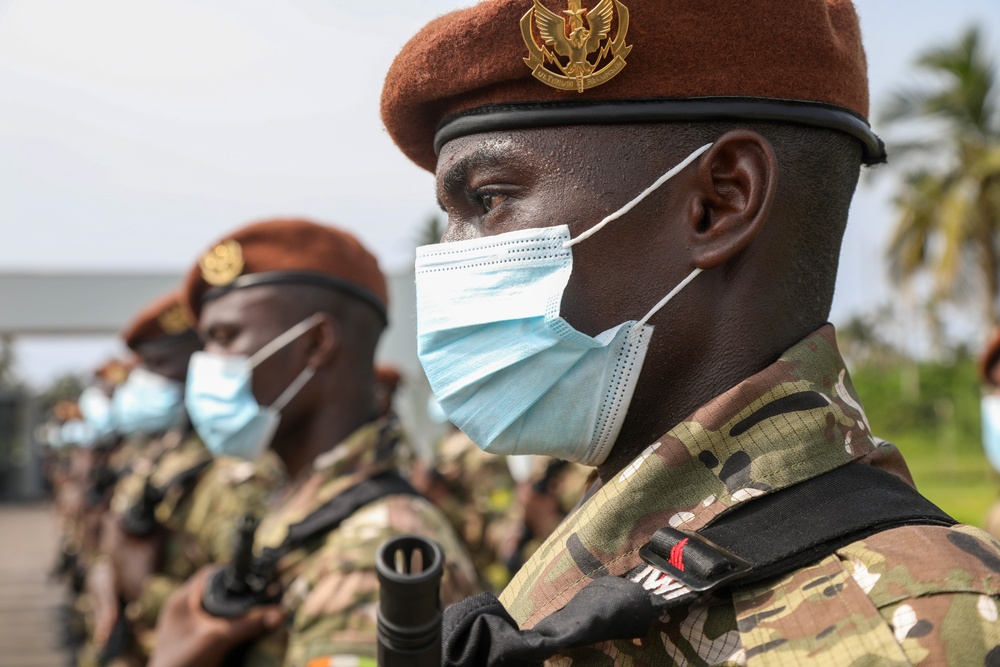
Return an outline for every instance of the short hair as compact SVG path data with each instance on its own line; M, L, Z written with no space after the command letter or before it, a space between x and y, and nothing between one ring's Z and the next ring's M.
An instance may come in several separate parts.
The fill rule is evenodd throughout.
M381 314L370 304L351 295L320 286L303 284L276 285L282 291L294 292L294 297L286 299L283 309L292 323L303 320L316 313L328 313L340 324L342 334L356 356L356 360L369 362L373 361L376 347L385 324Z
M860 174L862 146L856 138L838 131L801 125L775 122L662 123L655 130L673 145L699 146L713 141L726 132L742 128L756 132L771 142L779 167L775 211L781 211L782 236L787 255L786 272L781 281L789 308L788 317L809 326L828 318L834 294L840 251L851 202ZM646 125L638 127L653 128L658 126Z

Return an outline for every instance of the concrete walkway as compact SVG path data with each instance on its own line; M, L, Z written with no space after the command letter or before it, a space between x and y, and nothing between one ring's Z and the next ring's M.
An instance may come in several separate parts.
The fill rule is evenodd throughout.
M46 575L54 560L57 539L50 510L41 505L0 504L0 667L64 667L69 664L68 654L59 646L59 609L66 595L62 584L49 581Z

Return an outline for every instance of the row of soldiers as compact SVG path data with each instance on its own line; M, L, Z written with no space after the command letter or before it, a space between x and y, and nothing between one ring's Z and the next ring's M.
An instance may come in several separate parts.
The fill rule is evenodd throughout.
M182 523L194 530L225 513L223 498L268 479L267 457L279 459L283 476L259 520L211 537L256 547L236 550L232 570L197 569L160 602L151 641L153 667L280 664L313 667L371 664L375 641L376 549L394 534L416 532L439 542L446 556L442 593L445 608L441 645L444 665L593 667L998 664L1000 656L1000 544L978 528L960 525L918 493L899 449L874 435L828 322L850 203L862 168L887 161L885 145L868 124L869 87L859 19L851 0L599 0L488 0L434 19L405 45L385 77L380 113L389 137L415 164L435 174L436 196L449 221L441 243L417 249L417 352L426 377L448 418L489 453L549 455L597 468L597 476L576 508L527 560L498 597L482 592L471 558L444 514L400 475L399 429L377 406L374 349L386 319L386 285L372 256L345 233L292 220L247 227L214 244L187 276L182 299L197 329L182 394L187 417L213 458L197 479L220 478L221 493L162 491L195 463L152 479L159 539L140 541L125 529L132 503L111 502L99 538L125 619L141 618L154 581L152 564L189 547L183 539L162 533L168 504L191 503ZM237 584L254 595L248 606L226 596ZM101 558L86 573L97 598ZM481 485L502 506L502 493L488 480ZM550 524L546 512L531 508L526 516ZM221 465L223 454L250 461Z
M556 526L582 495L590 468L542 457L498 457L482 452L457 428L442 440L432 462L413 455L393 411L392 398L402 378L394 369L373 364L375 346L386 323L387 292L375 259L349 233L303 220L274 220L249 226L227 235L202 255L180 289L143 308L121 334L134 358L100 367L77 401L57 404L42 434L52 448L47 468L62 536L59 570L73 583L76 656L80 665L207 664L223 659L254 665L313 665L336 656L375 656L375 549L393 534L417 533L438 541L447 556L443 601L459 600L481 589L500 591L529 554ZM171 633L188 633L182 613L195 599L194 614L212 615L213 573L222 565L254 553L255 601L271 603L278 611L272 622L249 629L240 646L200 646L197 656L175 651ZM367 482L376 490L338 513L334 506ZM301 530L320 521L322 529Z

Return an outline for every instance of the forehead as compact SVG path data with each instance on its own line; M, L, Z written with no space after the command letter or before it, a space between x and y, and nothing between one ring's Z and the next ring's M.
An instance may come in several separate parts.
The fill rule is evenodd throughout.
M285 324L286 315L285 300L281 299L280 286L268 285L261 285L234 290L204 304L199 317L199 326L202 330L216 325L237 326L241 328L269 329L279 328Z
M197 335L190 333L185 336L169 336L145 342L136 346L136 354L144 361L151 358L160 358L172 356L189 356L192 350L199 345Z
M642 164L659 165L663 159L680 153L685 145L691 142L690 138L679 136L673 123L640 123L639 124L573 125L502 131L469 135L453 139L443 146L438 159L436 173L438 178L474 167L480 168L492 165L514 165L539 168L551 171L568 171L582 168L592 172L621 172L623 167L634 168Z

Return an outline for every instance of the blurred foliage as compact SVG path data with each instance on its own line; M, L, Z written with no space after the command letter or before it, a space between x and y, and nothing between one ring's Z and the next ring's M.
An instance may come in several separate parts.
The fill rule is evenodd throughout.
M56 378L44 391L38 394L39 407L42 415L47 415L54 405L62 400L76 401L82 391L86 386L81 376L72 373L68 373Z
M892 160L888 170L898 172L902 181L893 201L899 215L887 253L892 278L899 284L907 284L925 274L933 279L933 298L963 305L974 303L987 323L995 323L1000 292L1000 116L997 101L997 69L986 52L985 39L978 27L970 28L952 43L926 50L918 57L914 68L925 77L921 84L897 91L882 111L880 122L886 130Z
M10 391L16 393L24 393L25 389L24 384L16 374L15 367L15 358L13 338L10 334L4 334L0 336L0 389Z
M851 374L875 435L896 444L904 455L920 491L960 521L981 526L987 509L998 497L1000 479L987 462L981 444L980 409L980 385L975 361L967 351L959 349L949 361L917 362L898 355L891 362L852 364Z
M423 223L418 232L416 240L417 246L439 244L447 226L439 215L432 215Z

